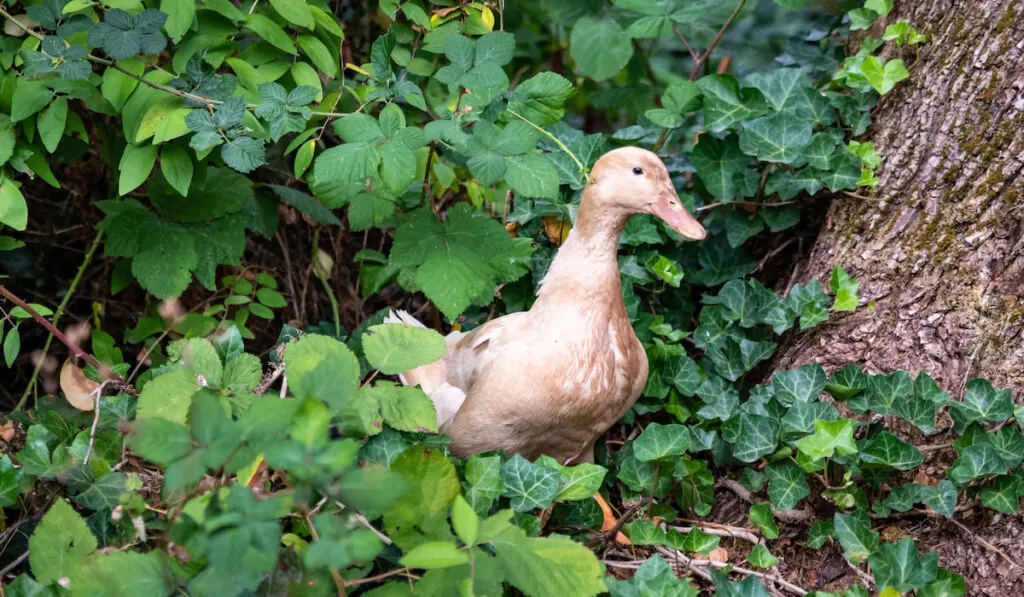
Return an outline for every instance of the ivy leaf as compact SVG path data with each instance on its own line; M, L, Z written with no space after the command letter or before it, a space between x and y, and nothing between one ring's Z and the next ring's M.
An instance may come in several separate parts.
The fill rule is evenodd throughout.
M869 564L878 587L890 587L901 593L919 589L936 579L938 564L938 554L934 552L926 553L923 557L919 556L916 544L913 539L907 537L895 544L888 543L881 545L876 553L869 556Z
M629 524L628 529L628 537L635 545L667 545L667 537L665 531L652 521L642 519L638 519Z
M608 588L612 597L698 597L699 591L689 584L686 578L677 577L667 562L659 555L655 554L646 560L636 571L631 579L623 581L612 578L607 578Z
M698 527L694 525L682 540L681 549L689 553L694 553L707 554L717 548L720 542L720 537L706 533Z
M768 494L777 509L792 509L796 504L810 493L803 471L796 465L791 462L777 462L768 465L765 471L768 477L769 483Z
M791 406L796 403L809 403L817 400L826 384L826 376L823 368L814 362L793 370L774 372L772 378L775 391L775 398L787 406Z
M553 467L560 471L559 491L554 500L559 502L581 500L593 497L601 485L607 473L607 469L600 465L585 463L572 466L562 466L552 460Z
M1006 389L996 389L986 379L973 379L967 383L965 394L961 402L950 402L949 411L958 431L962 432L971 422L1002 422L1013 414L1013 402L1010 390Z
M716 597L769 597L769 594L763 583L756 576L749 576L745 578L740 582L734 583L729 582L727 576L716 570L711 572L713 582L717 590Z
M995 448L990 443L976 443L965 448L948 472L949 477L956 483L962 485L976 479L990 475L1003 475L1007 473L1007 466Z
M810 462L815 462L825 458L830 458L834 455L845 456L855 454L859 451L853 438L854 422L850 419L841 419L834 421L817 420L814 425L814 433L800 439L795 442L797 448Z
M746 81L751 87L760 91L768 105L778 112L788 112L802 120L806 120L819 124L831 124L832 115L827 102L820 92L813 88L801 69L791 68L782 68L753 74Z
M125 492L128 478L124 473L116 472L109 472L99 477L83 491L74 497L75 502L91 510L100 510L112 508L119 504L120 495Z
M833 311L851 311L855 310L858 302L858 296L859 282L853 280L841 266L836 265L833 270L830 283L830 287L835 298L832 308Z
M366 359L375 368L388 375L403 373L421 365L431 363L444 356L446 350L445 339L434 330L398 324L383 324L370 327L362 337L363 348Z
M72 576L98 546L96 539L81 516L64 499L58 499L44 516L34 531L29 541L29 562L35 579L45 585L56 583L60 578Z
M501 474L501 458L497 456L487 456L475 455L469 459L466 465L463 490L466 499L478 514L488 512L495 500L504 493L504 485Z
M896 59L884 61L876 56L867 56L862 63L860 71L870 84L879 94L884 95L888 93L901 81L909 77L909 73L906 69L901 59Z
M730 136L721 142L710 135L701 135L690 157L698 176L709 192L722 201L727 202L751 196L757 191L757 172L750 167L751 158L742 151L735 136Z
M761 415L742 413L739 418L739 435L734 446L733 455L737 460L747 463L755 462L759 458L771 453L777 448L780 423L774 418ZM769 479L773 478L769 470Z
M957 502L957 491L952 482L948 480L943 480L936 487L926 486L922 490L920 495L922 502L943 516L950 517L954 514Z
M487 304L492 299L496 283L516 280L527 271L529 265L530 239L511 239L500 223L490 218L474 216L469 205L462 203L450 210L444 223L438 222L431 210L416 211L412 221L403 224L396 230L389 263L400 268L415 268L415 283L450 319L454 319L471 304Z
M833 521L827 520L815 520L808 533L808 538L807 545L812 549L820 549L830 537L835 537L835 530Z
M775 522L772 514L770 505L766 504L759 504L751 507L748 513L748 517L759 529L766 539L772 540L779 538L779 529Z
M777 170L768 177L765 187L765 194L777 194L780 199L786 200L794 198L802 192L808 195L815 195L824 188L824 184L819 175L813 168L804 168L794 173L787 170Z
M635 439L633 443L635 457L641 461L648 462L671 456L678 456L684 454L689 446L689 433L685 426L673 424L663 425L656 423L650 423L639 437Z
M855 396L868 387L868 378L857 365L848 365L833 373L825 387L826 391L838 400L848 400Z
M572 28L570 39L570 53L577 65L584 74L597 81L601 81L612 77L625 66L633 55L633 45L631 40L614 19L587 16L578 20Z
M812 128L809 122L790 112L781 112L774 115L743 121L740 133L740 147L745 153L756 156L762 161L798 165L803 161L803 151L810 144L812 137Z
M703 114L705 127L709 130L716 132L731 128L737 123L767 112L764 99L757 90L750 88L741 89L738 81L734 76L716 74L701 78L697 82L704 96Z
M505 487L504 495L510 497L512 509L518 512L528 512L536 509L545 508L550 505L558 493L560 476L558 471L544 465L531 463L518 454L512 457L501 467L501 477Z
M993 487L982 489L981 494L982 504L986 507L1014 516L1018 515L1020 499L1024 493L1024 486L1019 475L1001 476L996 479Z
M772 554L771 553L764 544L758 544L747 557L747 560L756 568L770 568L779 563L779 559Z
M850 561L856 564L862 562L879 549L879 534L870 530L870 526L865 516L836 513L834 517L834 524L836 535L842 545L845 557Z
M861 460L867 463L883 464L899 470L909 470L922 464L923 458L919 450L914 446L901 441L894 435L886 431L882 431L864 443L860 452Z

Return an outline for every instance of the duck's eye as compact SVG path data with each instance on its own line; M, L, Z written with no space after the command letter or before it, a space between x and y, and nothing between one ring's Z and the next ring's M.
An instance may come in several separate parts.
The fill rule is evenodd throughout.
M636 175L643 175L643 169L639 167L633 167L632 172Z

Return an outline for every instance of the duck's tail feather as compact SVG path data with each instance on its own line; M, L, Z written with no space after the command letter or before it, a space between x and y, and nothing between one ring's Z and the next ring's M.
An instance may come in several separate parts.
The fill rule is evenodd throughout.
M445 359L441 358L431 363L423 365L399 374L399 378L405 386L419 386L435 405L438 428L442 429L452 420L466 398L466 394L463 390L448 383L447 378L447 368ZM390 310L383 323L394 323L408 325L413 327L426 328L426 326L406 311L400 310Z

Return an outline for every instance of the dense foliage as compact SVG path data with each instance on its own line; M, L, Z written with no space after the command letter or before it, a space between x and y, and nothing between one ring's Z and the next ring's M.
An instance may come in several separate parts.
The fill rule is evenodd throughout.
M91 331L84 370L70 360L61 371L61 394L43 395L36 372L6 424L15 450L0 456L0 499L6 531L5 571L18 573L5 595L401 595L499 595L510 585L529 595L697 595L673 567L707 580L724 597L794 591L775 571L776 518L805 528L811 550L837 540L845 556L882 595L962 596L964 583L908 538L885 543L871 520L917 509L948 517L969 502L1015 515L1024 491L1024 440L1009 392L974 379L956 401L924 373L867 374L854 365L830 374L814 363L789 371L763 371L782 338L860 308L857 282L837 263L827 290L817 280L772 291L753 276L764 272L779 233L794 230L825 194L862 201L883 158L862 138L878 99L906 77L922 35L906 22L893 22L846 54L847 35L889 15L892 0L870 0L847 13L805 8L800 0L726 3L715 0L549 0L508 3L384 0L362 19L381 34L349 46L342 8L318 0L203 0L46 0L4 7L0 133L2 249L21 251L36 179L61 189L61 172L96 152L114 174L109 194L91 202L104 215L79 274L99 250L115 264L105 285L116 295L137 284L150 299L133 329ZM524 310L573 221L589 168L602 153L621 144L649 147L663 156L682 199L712 233L706 242L686 242L651 217L634 217L623 233L619 260L627 309L652 365L643 397L623 419L622 441L599 447L597 464L571 466L491 452L465 461L448 456L429 398L386 377L440 357L445 347L437 332L382 323L384 311L344 330L321 230L379 234L382 244L355 252L361 296L369 300L395 284L430 301L448 324L468 329L496 314ZM279 231L279 215L297 213L313 231L312 267L332 305L330 319L301 330L280 323L282 309L300 298L280 282L286 273L250 264L246 247ZM722 540L712 527L673 525L678 518L710 514L717 479L753 500L748 518L758 532L743 564L706 558ZM623 504L623 529L646 560L629 580L616 580L589 548L603 541L597 490ZM11 367L21 355L22 330L61 316L68 298L54 309L2 288L4 358ZM939 479L920 469L924 451L952 448L956 460ZM253 328L256 320L273 321L281 336L261 362ZM918 446L948 410L956 440L949 445ZM184 314L169 301L200 287L206 299ZM843 596L867 595L868 588L850 587Z

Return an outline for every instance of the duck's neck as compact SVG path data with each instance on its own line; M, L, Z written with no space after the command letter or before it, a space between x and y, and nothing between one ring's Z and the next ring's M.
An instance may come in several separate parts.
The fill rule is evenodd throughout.
M572 308L582 308L589 304L602 303L622 304L622 293L617 259L618 241L630 214L614 209L600 209L585 191L575 224L566 241L558 251L543 280L535 307L546 308L552 305L566 305Z

